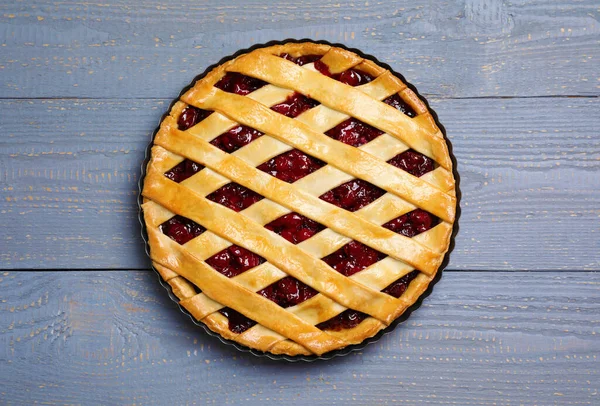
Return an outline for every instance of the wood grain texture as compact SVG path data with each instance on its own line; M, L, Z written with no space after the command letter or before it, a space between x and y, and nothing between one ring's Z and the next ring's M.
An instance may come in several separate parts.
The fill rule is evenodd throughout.
M451 269L474 270L600 270L600 180L597 175L600 168L600 138L596 135L600 124L600 98L535 98L531 99L430 99L452 141L461 178L462 200L461 228L450 264ZM3 248L0 252L0 268L105 269L147 269L148 262L138 230L136 195L139 168L152 132L169 102L165 100L2 100L0 108L5 114L0 127L0 237Z
M248 401L252 404L394 404L533 404L598 405L600 334L600 273L446 272L422 307L394 332L359 353L326 362L291 364L278 363L244 354L205 334L174 306L152 272L89 272L5 272L0 275L0 403L31 404L35 402L119 404L177 404L196 403L237 404Z
M305 404L600 405L600 273L586 270L600 270L600 74L600 8L596 0L514 0L400 1L260 0L217 2L182 0L173 3L125 0L52 2L36 1L0 3L0 269L0 373L0 404ZM137 220L137 182L146 146L158 120L170 102L193 77L224 56L254 44L287 37L325 39L360 49L391 65L428 96L452 140L458 161L463 195L459 234L449 267L463 272L447 271L423 305L407 322L376 344L345 358L310 364L282 364L240 353L207 335L177 309L148 268ZM578 98L536 96L584 96Z
M276 39L309 38L341 42L376 56L403 74L426 94L442 97L573 95L599 95L600 89L598 68L600 17L597 1L544 0L431 2L423 0L362 2L319 0L306 1L280 0L273 4L263 0L233 0L223 4L185 0L169 4L146 1L136 2L112 0L100 3L82 1L60 2L5 2L0 13L0 96L15 98L49 97L134 98L172 98L194 76L210 65L242 48Z

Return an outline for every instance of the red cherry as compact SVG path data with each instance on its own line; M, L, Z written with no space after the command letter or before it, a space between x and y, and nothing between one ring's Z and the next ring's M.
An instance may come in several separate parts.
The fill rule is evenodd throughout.
M292 183L313 172L321 168L325 163L302 152L297 150L291 150L273 158L266 162L258 166L258 169L289 183ZM301 160L304 164L297 168L294 163L297 160Z
M416 116L416 113L408 103L406 103L397 93L384 100L384 104L385 103L397 109L402 112L406 115L412 118Z
M390 164L408 172L415 176L419 177L433 170L434 168L434 161L424 155L412 150L408 150L387 161Z
M353 212L373 202L383 195L385 191L363 180L354 179L339 186L331 190L320 196L321 199L349 211Z
M277 300L277 293L275 290L275 285L270 285L258 292L260 295L274 302L278 301Z
M284 239L285 239L290 242L295 243L295 240L293 232L290 230L284 230L279 233Z
M237 126L226 132L209 142L213 145L226 152L231 153L250 143L264 134L262 132L246 126Z
M418 209L410 213L411 220L416 227L419 232L425 231L431 228L433 220L431 214L423 210Z
M178 119L178 130L184 131L192 127L210 115L212 111L203 110L192 106L187 106L182 112Z
M259 79L254 78L235 72L227 72L214 86L224 91L241 95L246 95L266 85L266 82Z
M205 167L192 161L186 158L184 161L172 168L167 172L165 174L166 177L178 183L192 176L204 168Z
M308 229L303 229L299 230L296 236L296 240L298 243L306 240L313 236L316 233L312 230Z
M294 278L288 276L272 284L258 292L258 293L272 301L285 308L299 304L317 294L317 292L309 286Z
M331 76L331 74L327 65L320 60L316 61L315 60L314 66L317 71L326 76Z
M242 247L235 245L233 245L228 248L221 251L206 260L207 265L208 264L219 272L228 277L232 277L240 274L263 263L265 260L260 256Z
M301 66L307 64L315 62L321 59L321 55L306 55L296 58L295 63Z
M319 105L319 102L309 98L299 93L295 93L290 96L283 102L279 104L272 106L271 109L279 113L291 118L297 117L297 116L310 109Z
M238 212L245 209L255 203L263 199L264 197L243 186L233 182L225 185L207 196L206 198L214 202L218 203L235 211Z
M264 226L268 229L275 232L287 240L295 244L299 243L309 238L324 229L322 225L297 213L289 213Z
M433 215L421 209L417 209L390 221L382 226L383 227L407 237L412 237L428 230L438 224L439 219Z
M383 259L386 255L375 250L357 241L352 241L335 252L321 259L339 272L347 276L351 275L362 270Z
M182 216L177 215L158 226L161 232L180 244L184 244L203 233L206 229L200 225L189 219Z
M238 312L230 308L224 308L219 312L228 318L229 329L236 334L240 334L257 324L256 322L250 319Z
M406 290L411 281L420 273L415 270L394 282L381 291L395 297L399 298Z
M355 327L368 317L368 315L358 311L349 309L328 320L317 325L316 327L322 330L329 330L338 331Z
M326 132L328 136L343 143L357 147L373 140L383 134L383 132L373 127L354 118L351 118L344 121Z
M295 58L291 56L291 55L287 53L284 53L280 55L279 56L301 66L307 64L317 61L322 58L320 55L305 55Z
M226 267L230 264L231 256L227 250L223 250L206 261L207 262L213 267L217 269L218 270Z
M343 83L347 84L351 86L357 86L365 84L370 82L375 78L368 73L355 69L350 69L345 71L338 75L333 77Z

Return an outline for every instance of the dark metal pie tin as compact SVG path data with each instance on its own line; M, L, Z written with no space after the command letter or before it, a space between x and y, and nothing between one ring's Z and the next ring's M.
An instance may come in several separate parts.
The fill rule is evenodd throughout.
M456 200L457 204L455 220L449 248L435 277L429 285L427 290L421 295L417 301L387 327L379 332L374 336L365 340L359 344L351 345L341 349L328 352L320 356L315 355L309 356L301 355L295 356L277 355L256 350L227 339L209 329L205 324L197 320L185 309L179 304L179 300L174 294L170 285L162 278L157 270L152 266L158 277L161 284L167 291L170 297L184 314L188 315L195 324L201 327L210 335L218 338L222 343L233 346L239 351L249 353L259 357L265 357L272 360L294 362L302 361L309 362L320 360L326 360L347 355L352 352L360 351L369 344L377 342L385 335L392 332L395 328L409 317L412 312L419 308L424 299L430 295L434 286L440 279L444 268L448 265L451 252L454 248L455 244L454 240L458 232L458 222L460 215L460 201L461 195L459 187L460 179L457 170L457 162L450 142L446 135L445 129L439 121L436 113L430 107L427 101L417 90L414 86L405 80L404 76L395 71L391 67L372 56L364 53L358 49L350 48L342 44L320 40L302 39L288 39L280 41L273 41L263 44L258 44L246 49L239 50L235 54L225 57L215 64L211 65L202 73L194 78L191 83L182 90L177 98L173 100L168 108L161 118L158 126L153 133L151 142L147 146L144 160L141 167L141 175L138 185L139 189L138 200L139 213L138 218L141 224L141 233L144 240L146 253L150 256L150 247L145 223L141 206L143 201L142 192L146 171L155 137L160 127L160 124L177 101L187 91L199 80L203 78L212 70L218 66L241 55L261 48L288 43L295 43L310 42L342 48L360 55L363 59L368 59L380 66L391 71L396 76L400 78L425 104L431 113L437 125L440 129L448 146L450 156L453 163L453 173L455 180Z

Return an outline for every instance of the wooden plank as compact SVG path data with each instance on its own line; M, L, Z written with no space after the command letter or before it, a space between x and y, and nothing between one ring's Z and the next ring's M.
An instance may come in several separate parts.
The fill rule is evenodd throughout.
M416 0L403 4L377 2L280 0L275 3L263 0L245 1L233 0L221 5L185 0L165 5L151 1L136 2L113 0L99 4L79 0L68 2L6 2L0 14L0 96L8 98L55 97L128 98L172 98L196 75L210 65L242 48L276 39L309 37L343 43L374 55L402 73L426 94L444 97L564 95L599 95L597 63L600 53L598 29L599 11L597 1L472 0L444 3Z
M600 259L596 251L600 243L600 180L597 175L600 168L600 139L595 135L600 125L600 98L539 98L527 99L431 100L451 138L458 161L463 195L459 237L450 264L451 269L548 270L600 270ZM0 268L106 269L146 269L148 265L139 233L136 198L139 169L152 131L169 102L161 100L2 100L0 106L4 118L0 124L0 239Z
M431 295L409 320L379 342L345 358L309 364L282 364L242 353L205 334L175 307L152 272L88 272L7 272L0 274L0 403L30 404L41 402L51 404L76 403L123 404L141 403L172 404L200 403L235 404L248 401L252 404L328 404L354 402L361 404L556 404L569 405L598 404L600 339L600 273L565 272L555 273L508 272L446 272Z

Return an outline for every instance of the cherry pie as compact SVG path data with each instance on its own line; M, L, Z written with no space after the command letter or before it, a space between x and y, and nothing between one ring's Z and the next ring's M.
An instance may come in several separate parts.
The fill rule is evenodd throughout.
M185 309L219 335L251 348L275 354L319 355L364 341L394 321L423 294L438 270L449 247L456 207L455 184L447 143L426 106L415 93L389 71L343 48L305 42L259 48L222 64L197 81L173 106L155 136L143 188L143 210L152 262Z

